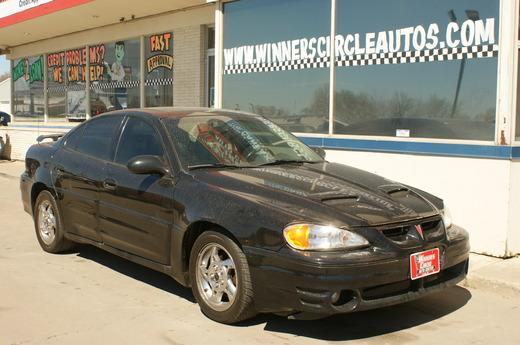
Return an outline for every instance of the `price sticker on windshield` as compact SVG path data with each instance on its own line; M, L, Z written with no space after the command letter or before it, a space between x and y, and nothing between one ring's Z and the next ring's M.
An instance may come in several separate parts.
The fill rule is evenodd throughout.
M420 279L421 278L435 274L440 272L440 252L438 248L430 250L412 254L410 256L410 275L412 280Z

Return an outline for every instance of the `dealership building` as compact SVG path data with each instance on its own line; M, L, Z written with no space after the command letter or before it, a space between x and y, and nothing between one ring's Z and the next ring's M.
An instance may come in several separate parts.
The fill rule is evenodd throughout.
M417 187L441 197L446 201L456 222L470 231L472 251L504 257L520 254L520 110L518 92L519 18L520 0L248 0L226 1L194 0L149 1L92 0L0 0L0 53L11 61L11 112L14 120L6 127L0 127L0 135L8 141L10 158L20 160L39 134L68 131L83 120L114 109L172 106L199 106L235 109L261 114L289 130L310 145L325 148L328 161L344 163Z

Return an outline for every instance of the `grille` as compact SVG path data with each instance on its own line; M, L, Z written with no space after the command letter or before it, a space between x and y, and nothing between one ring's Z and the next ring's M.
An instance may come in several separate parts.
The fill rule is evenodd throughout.
M434 219L417 223L421 225L426 241L432 241L442 239L444 235L444 229L440 219ZM416 224L411 224L403 225L401 226L383 229L381 231L385 236L393 241L402 242L406 240L409 232L413 229Z

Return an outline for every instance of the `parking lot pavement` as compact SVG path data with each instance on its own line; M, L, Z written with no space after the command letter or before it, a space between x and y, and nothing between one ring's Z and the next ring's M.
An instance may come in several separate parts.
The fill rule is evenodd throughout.
M0 345L43 344L278 344L356 343L361 344L519 344L520 299L508 296L504 297L484 290L458 287L402 305L361 313L337 316L317 321L293 321L272 315L262 315L246 323L235 326L226 326L210 321L201 314L189 289L184 288L166 276L88 246L80 246L75 252L59 255L45 254L39 247L35 237L32 219L22 210L17 180L0 175Z

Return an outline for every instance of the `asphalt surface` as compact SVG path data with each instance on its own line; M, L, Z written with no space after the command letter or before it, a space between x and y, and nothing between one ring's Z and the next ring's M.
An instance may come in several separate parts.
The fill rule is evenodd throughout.
M235 326L220 325L206 318L195 303L191 292L166 276L89 246L81 246L71 253L56 255L47 254L41 250L36 240L32 220L22 209L17 180L7 175L0 175L0 345L43 344L218 344L318 344L322 343L363 344L520 344L520 297L458 287L405 304L373 311L337 316L317 321L294 321L272 315L261 315L251 321Z

